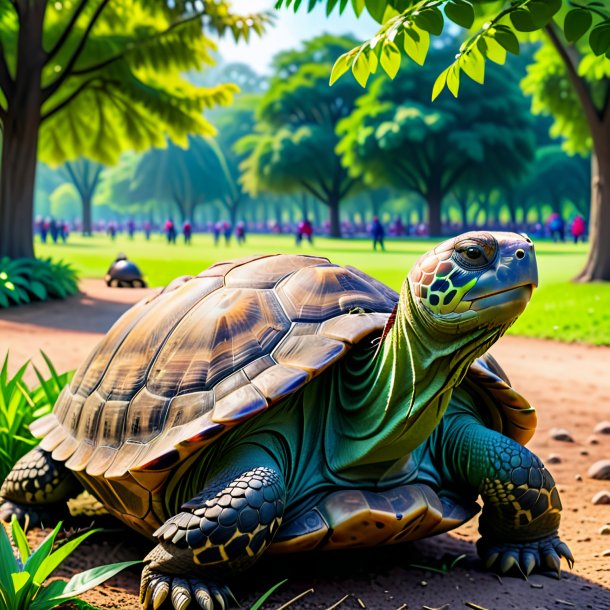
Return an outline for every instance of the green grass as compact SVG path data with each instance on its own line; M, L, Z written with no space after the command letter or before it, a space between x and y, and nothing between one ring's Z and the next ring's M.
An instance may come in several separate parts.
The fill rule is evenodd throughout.
M102 277L118 252L123 251L140 266L150 285L165 285L176 276L196 274L216 261L265 253L300 253L327 256L334 262L356 266L398 290L407 272L418 257L438 241L416 239L387 242L387 252L372 253L369 240L342 240L317 238L313 247L305 243L301 248L295 247L293 236L271 236L249 235L247 245L240 247L236 245L214 247L211 235L195 235L193 245L189 247L182 245L168 246L161 236L154 236L148 243L139 235L133 242L121 236L113 244L105 235L86 239L73 234L68 245L37 245L37 255L62 259L73 264L81 277ZM584 264L588 245L557 244L542 241L536 244L540 275L540 286L527 310L509 332L513 334L567 341L584 342L599 345L610 345L610 283L575 284L570 281Z

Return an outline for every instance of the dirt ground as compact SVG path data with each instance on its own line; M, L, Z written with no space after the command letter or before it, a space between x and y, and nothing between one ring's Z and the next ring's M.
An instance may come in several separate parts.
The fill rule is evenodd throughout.
M498 576L484 571L475 554L476 519L448 535L391 548L266 559L234 584L234 592L245 608L275 583L288 579L263 607L267 609L356 609L395 610L435 608L445 610L463 608L542 610L583 609L610 610L610 535L601 534L602 527L610 523L610 504L594 505L591 500L596 493L610 489L610 481L595 481L587 476L588 467L598 460L610 458L610 435L592 433L601 420L610 420L610 349L510 337L504 337L492 350L518 389L538 408L539 428L529 447L545 461L554 453L561 461L549 467L559 485L564 508L560 533L577 560L573 571L564 564L561 581L542 575L531 576L528 581L512 576ZM101 281L85 280L82 284L83 294L61 303L41 304L0 312L0 355L9 349L14 368L28 357L41 364L38 349L44 349L60 371L76 367L117 317L133 303L146 294L146 290L107 289ZM149 544L115 523L102 520L101 524L114 529L89 540L62 569L64 576L103 563L144 557ZM100 608L137 609L138 569L125 572L85 597ZM575 442L551 440L549 432L552 427L566 428ZM442 565L463 554L467 555L445 574L412 565L425 566L442 571ZM39 540L44 533L35 529L30 536ZM282 605L301 594L305 594L288 606ZM91 521L81 517L80 524Z

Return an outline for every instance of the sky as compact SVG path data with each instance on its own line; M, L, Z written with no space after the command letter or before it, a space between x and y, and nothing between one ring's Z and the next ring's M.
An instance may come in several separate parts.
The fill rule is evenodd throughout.
M262 38L253 35L249 43L242 42L235 44L230 36L220 40L219 51L224 60L228 62L242 62L251 64L258 72L267 72L271 59L278 51L297 47L300 42L322 33L343 34L351 34L357 39L363 41L372 37L379 27L366 13L357 19L349 5L341 16L336 9L328 19L323 5L319 5L310 14L302 8L295 14L291 8L274 9L275 0L233 0L231 4L235 12L247 13L268 10L272 10L276 15L275 27L270 28Z

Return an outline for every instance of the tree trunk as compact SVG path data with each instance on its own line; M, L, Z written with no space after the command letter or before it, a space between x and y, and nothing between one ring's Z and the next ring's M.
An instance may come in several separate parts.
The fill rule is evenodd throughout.
M575 279L580 282L599 281L610 281L610 240L608 234L610 230L610 116L607 116L605 122L600 125L598 131L592 130L594 146L592 157L591 186L591 209L589 225L589 249L588 258L584 268Z
M37 3L23 13L19 33L17 56L17 72L12 93L9 98L6 118L2 125L2 146L0 176L0 256L34 258L33 237L33 214L35 179L42 98L41 88L42 58L42 28L44 13L44 3Z
M329 210L330 230L330 236L336 238L342 238L341 231L339 208L339 198L332 198L328 203Z
M442 196L438 189L431 188L426 198L428 210L429 235L432 237L442 236L442 220L441 216L442 202Z
M84 195L82 198L82 236L92 236L92 198L88 195Z

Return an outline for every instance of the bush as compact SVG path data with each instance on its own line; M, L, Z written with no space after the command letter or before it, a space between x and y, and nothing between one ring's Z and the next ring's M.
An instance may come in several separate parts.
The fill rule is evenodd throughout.
M78 289L76 272L70 265L61 261L57 262L50 259L10 259L4 256L0 261L0 307L6 308L12 305L20 305L36 300L44 301L50 298L65 298L76 293Z
M29 389L22 379L30 363L26 362L11 378L8 373L8 353L0 371L0 484L5 478L16 461L37 445L39 441L29 432L29 425L36 419L51 412L59 394L72 377L72 372L59 375L46 355L42 353L50 374L47 379L36 367L33 367L40 384L36 389Z

